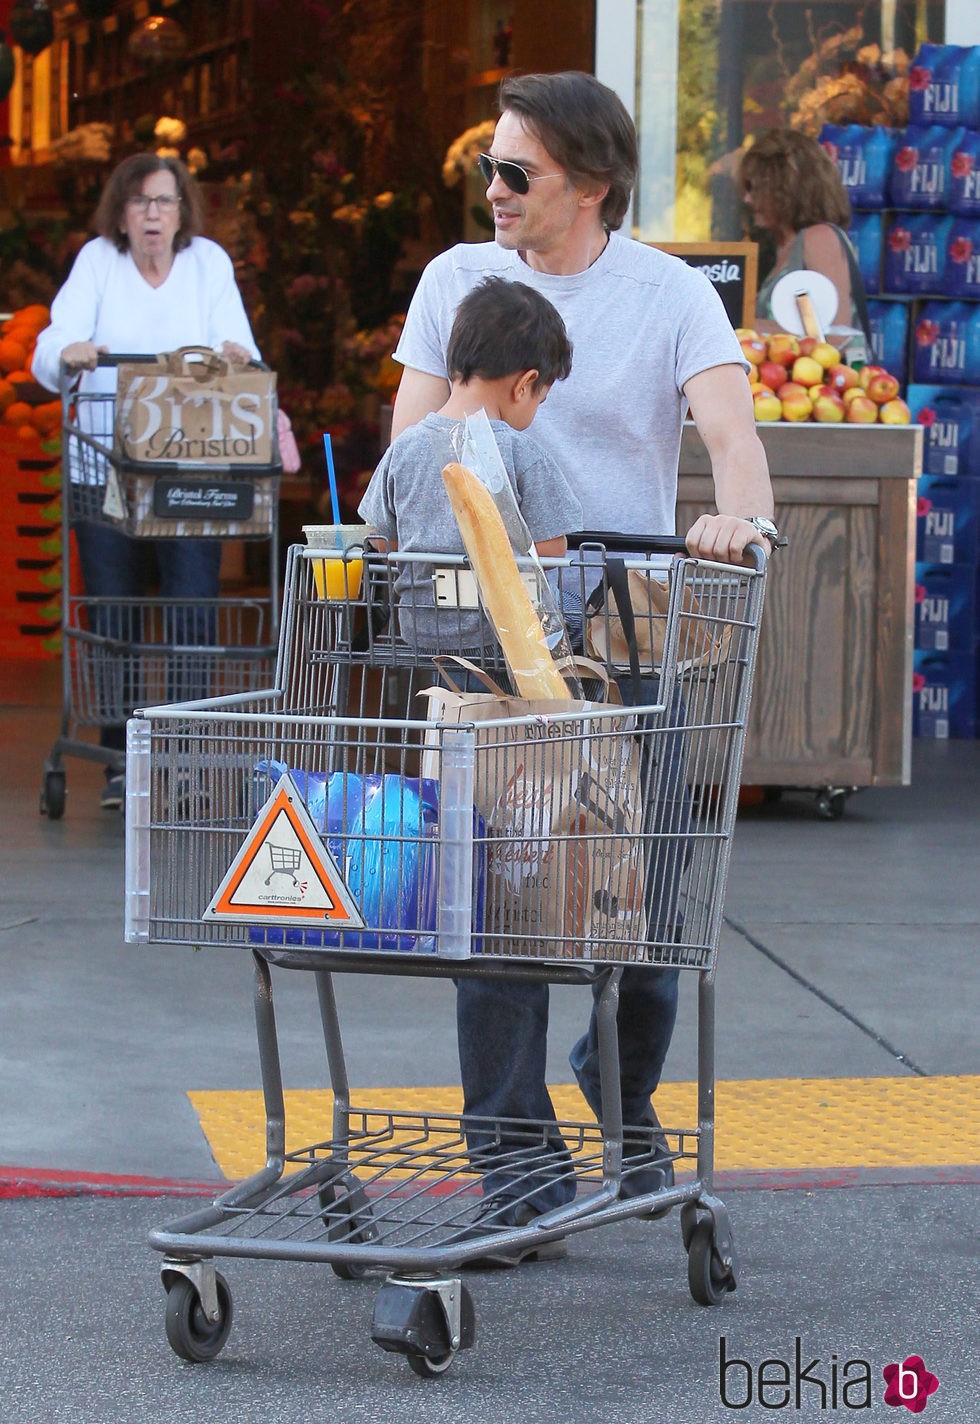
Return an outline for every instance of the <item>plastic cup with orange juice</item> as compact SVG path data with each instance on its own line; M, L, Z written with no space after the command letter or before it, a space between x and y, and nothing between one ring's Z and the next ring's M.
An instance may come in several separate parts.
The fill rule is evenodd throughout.
M319 598L331 600L355 600L360 592L363 573L363 558L360 550L373 531L369 525L303 525L303 532L309 547L330 552L328 557L312 560L314 582Z

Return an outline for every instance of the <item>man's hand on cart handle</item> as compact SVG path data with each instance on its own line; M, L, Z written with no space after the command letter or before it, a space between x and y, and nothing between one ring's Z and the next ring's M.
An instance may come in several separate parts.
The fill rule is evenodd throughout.
M61 359L66 369L72 373L84 370L94 371L97 367L99 354L108 354L108 347L104 346L97 347L92 341L81 341L69 344L61 351Z
M745 556L749 544L761 545L768 559L773 552L768 538L757 529L749 520L733 515L718 515L704 514L698 518L686 535L686 544L691 556L725 563L751 565L753 559Z

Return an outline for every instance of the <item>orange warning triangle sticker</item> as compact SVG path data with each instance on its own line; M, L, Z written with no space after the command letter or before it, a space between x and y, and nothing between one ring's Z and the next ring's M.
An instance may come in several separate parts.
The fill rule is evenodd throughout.
M258 921L265 924L360 929L366 925L332 854L321 838L289 773L282 776L256 819L204 914L205 920Z

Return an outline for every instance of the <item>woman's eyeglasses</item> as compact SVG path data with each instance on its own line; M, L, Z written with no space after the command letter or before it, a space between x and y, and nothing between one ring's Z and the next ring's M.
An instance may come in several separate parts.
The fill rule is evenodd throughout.
M523 167L513 161L501 160L484 153L478 153L478 165L481 173L488 186L493 180L494 176L498 175L507 187L516 195L527 195L530 183L545 178L565 175L558 173L530 176Z
M156 204L159 211L166 214L173 212L179 206L180 198L174 195L149 196L144 194L137 194L127 200L129 205L141 213L147 212L152 204Z

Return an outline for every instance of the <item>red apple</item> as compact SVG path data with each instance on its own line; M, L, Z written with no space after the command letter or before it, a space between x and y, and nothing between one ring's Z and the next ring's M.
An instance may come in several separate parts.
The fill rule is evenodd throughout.
M841 393L851 388L858 386L859 382L858 372L852 367L840 363L829 368L826 374L826 382Z
M757 373L757 379L763 383L773 391L778 391L783 384L788 380L787 368L778 362L767 360L761 363L756 369Z
M766 358L766 348L765 343L759 336L742 337L739 343L744 356L754 366L760 365Z
M832 387L824 385L815 388L812 417L814 421L822 423L839 423L844 420L846 408L843 401Z
M911 410L905 401L899 398L893 398L880 405L878 409L878 418L880 423L887 424L909 424L911 420Z
M865 387L868 396L879 405L883 405L897 397L900 389L900 384L897 378L885 370L884 370L870 379Z
M840 353L837 348L827 342L818 343L810 353L811 357L818 362L824 370L828 370L839 363Z
M845 422L850 423L876 423L878 415L878 407L866 394L860 393L846 403Z
M798 422L809 420L812 410L812 403L808 391L797 383L787 383L782 388L779 397L782 409L782 418L787 421ZM790 384L795 388L787 394Z
M808 387L823 383L824 369L812 356L801 355L794 363L791 373L793 381Z
M792 333L775 333L768 338L767 347L767 360L777 363L787 368L791 367L796 358L801 353L798 339Z
M811 356L814 350L819 343L816 338L805 336L799 339L799 355Z
M844 390L841 394L843 400L846 405L850 404L854 399L866 399L866 393L859 385L855 385Z
M778 396L767 387L763 386L754 394L753 403L755 420L759 422L778 421L782 416L782 405Z

